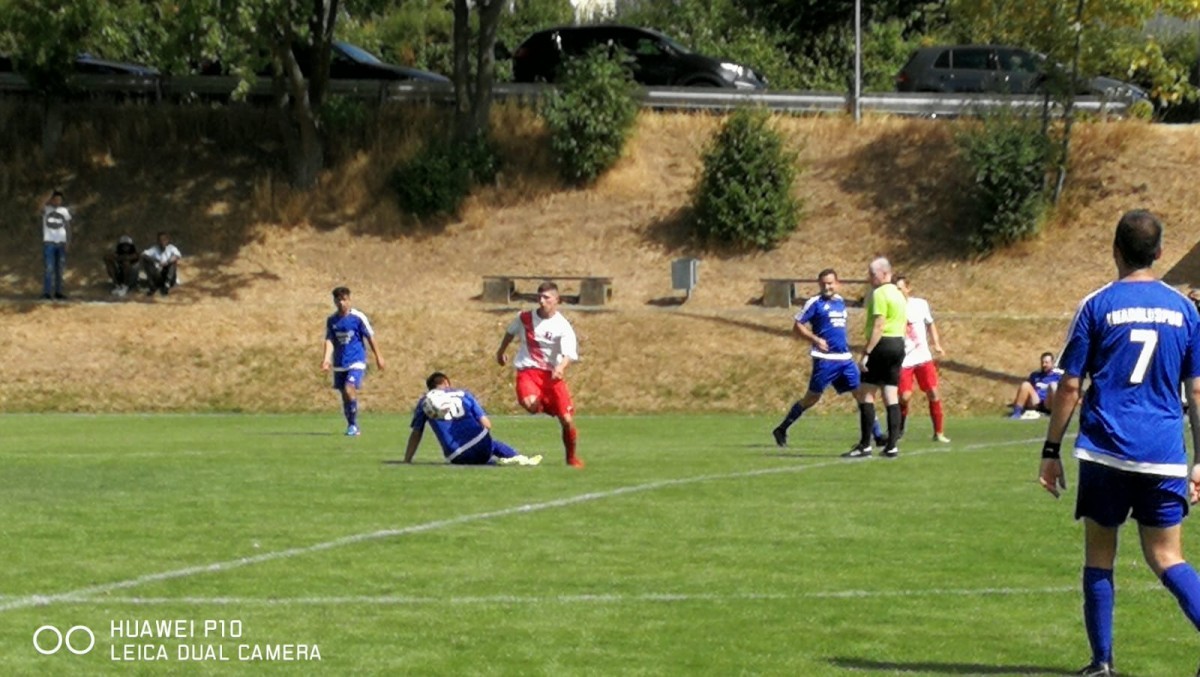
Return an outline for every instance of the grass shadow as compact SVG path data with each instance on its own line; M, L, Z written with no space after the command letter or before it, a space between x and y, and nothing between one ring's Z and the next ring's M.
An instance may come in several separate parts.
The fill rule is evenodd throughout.
M911 673L955 675L1073 675L1077 672L1058 668L1023 664L1007 665L991 665L976 663L960 663L927 661L909 662L887 661L842 657L829 658L829 663L841 669L849 670L894 673Z
M893 255L895 261L920 261L924 263L966 259L972 255L962 226L971 218L971 204L968 198L969 178L960 165L950 134L954 133L944 123L932 128L927 121L911 121L905 126L864 145L852 154L819 159L813 163L813 171L832 176L846 193L857 200L860 209L885 215L879 221L886 224L878 234L894 242ZM898 182L899 175L907 178Z

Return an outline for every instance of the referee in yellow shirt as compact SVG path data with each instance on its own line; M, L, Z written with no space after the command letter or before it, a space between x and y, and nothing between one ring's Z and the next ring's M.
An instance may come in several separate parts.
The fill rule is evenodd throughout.
M878 257L869 264L868 275L873 289L866 302L866 344L861 362L864 372L859 393L860 441L842 456L846 458L864 458L872 455L871 434L875 422L874 393L876 388L881 389L887 410L887 440L881 453L884 457L893 458L900 454L897 446L901 425L898 385L904 354L904 336L907 315L906 298L892 281L892 266L886 258Z

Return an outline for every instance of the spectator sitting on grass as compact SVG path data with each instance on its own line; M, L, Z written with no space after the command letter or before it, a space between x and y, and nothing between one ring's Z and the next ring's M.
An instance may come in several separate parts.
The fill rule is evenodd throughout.
M116 296L125 296L129 289L136 286L138 275L139 254L132 238L127 235L121 235L113 251L105 254L104 261L107 272L114 286L112 292Z
M157 234L157 244L147 249L142 252L142 263L148 279L149 287L148 296L152 296L157 290L164 296L169 293L169 289L177 284L177 263L182 257L178 248L171 243L169 234L163 230Z
M1021 383L1012 404L1011 419L1038 419L1041 413L1050 414L1052 400L1063 372L1055 366L1055 356L1047 351L1041 355L1041 368L1031 373L1027 380Z

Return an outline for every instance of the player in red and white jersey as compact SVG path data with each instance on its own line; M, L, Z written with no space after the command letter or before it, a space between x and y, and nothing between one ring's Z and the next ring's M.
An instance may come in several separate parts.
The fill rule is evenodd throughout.
M496 354L496 361L502 366L507 363L506 350L515 337L520 341L514 364L516 375L516 391L519 404L531 413L544 413L556 417L560 423L567 464L580 468L585 465L576 453L577 430L573 421L574 405L564 377L567 367L578 359L576 335L570 323L557 309L560 302L559 291L555 283L547 281L538 286L539 307L535 310L521 312L509 325Z
M899 388L902 423L902 431L907 420L910 401L912 397L914 380L927 397L933 429L933 440L945 443L951 442L944 434L944 416L938 388L938 375L931 346L938 354L945 354L928 302L924 298L912 297L909 282L905 275L897 275L894 282L908 299L905 338L905 356L902 365Z

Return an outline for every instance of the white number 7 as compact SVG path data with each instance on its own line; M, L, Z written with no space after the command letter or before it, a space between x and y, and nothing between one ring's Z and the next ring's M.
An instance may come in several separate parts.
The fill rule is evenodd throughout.
M1144 329L1131 329L1130 334L1130 341L1143 344L1137 361L1128 381L1133 384L1140 384L1143 380L1157 343L1158 335L1156 330Z

